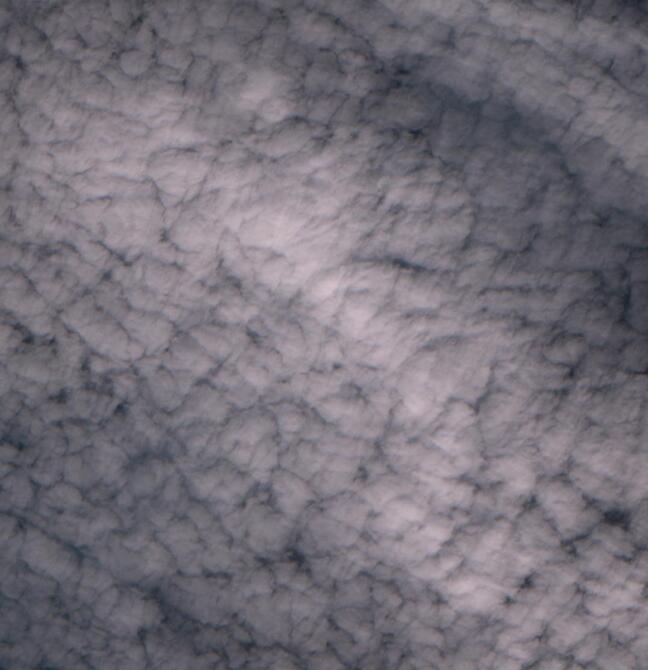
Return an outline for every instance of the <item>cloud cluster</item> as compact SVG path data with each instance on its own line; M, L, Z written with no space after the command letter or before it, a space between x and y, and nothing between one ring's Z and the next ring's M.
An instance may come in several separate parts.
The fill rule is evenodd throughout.
M645 12L639 3L388 0L381 3L305 0L218 1L35 0L0 5L0 578L0 665L15 668L271 668L292 669L645 668L647 664L648 491L648 270Z

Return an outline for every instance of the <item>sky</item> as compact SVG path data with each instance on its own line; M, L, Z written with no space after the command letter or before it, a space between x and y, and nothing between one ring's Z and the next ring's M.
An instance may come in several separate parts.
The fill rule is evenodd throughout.
M643 2L528 0L257 0L0 0L0 669L211 670L640 670L648 666L648 182L648 16Z

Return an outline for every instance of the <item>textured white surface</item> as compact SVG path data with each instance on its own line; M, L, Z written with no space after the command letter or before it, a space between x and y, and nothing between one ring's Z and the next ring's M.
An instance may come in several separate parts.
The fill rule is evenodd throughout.
M641 2L474 1L251 1L3 0L0 4L0 659L1 668L409 670L644 669L648 664L648 142L647 17Z

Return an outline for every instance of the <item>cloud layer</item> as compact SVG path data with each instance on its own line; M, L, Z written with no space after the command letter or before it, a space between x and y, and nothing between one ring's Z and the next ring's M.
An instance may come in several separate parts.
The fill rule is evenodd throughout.
M647 665L648 503L648 297L646 16L640 3L361 1L160 2L35 1L0 4L0 236L0 608L0 665L12 668L58 668L487 669L641 668Z

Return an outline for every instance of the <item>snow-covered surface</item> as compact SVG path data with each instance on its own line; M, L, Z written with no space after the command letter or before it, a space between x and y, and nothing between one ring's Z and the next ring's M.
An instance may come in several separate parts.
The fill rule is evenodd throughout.
M474 0L196 0L1 0L0 25L0 667L10 669L519 670L639 670L648 667L648 22L641 2Z

